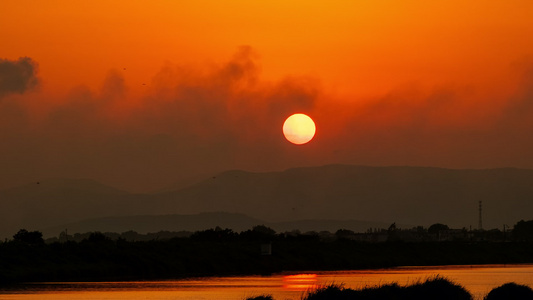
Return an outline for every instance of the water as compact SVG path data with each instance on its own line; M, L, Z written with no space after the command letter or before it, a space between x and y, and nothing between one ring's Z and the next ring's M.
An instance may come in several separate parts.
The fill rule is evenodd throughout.
M299 299L308 291L324 285L335 283L339 284L343 283L345 287L358 288L396 282L401 285L411 284L429 277L440 275L464 286L477 299L482 299L490 290L507 282L515 282L533 287L533 265L484 265L481 266L402 267L389 269L371 270L291 273L285 273L267 276L219 277L169 281L117 282L36 283L26 285L9 290L0 291L0 299L33 300L37 299L102 300L123 299L142 300L152 299L165 300L180 300L184 299L203 300L226 299L238 300L263 294L273 295L276 300Z

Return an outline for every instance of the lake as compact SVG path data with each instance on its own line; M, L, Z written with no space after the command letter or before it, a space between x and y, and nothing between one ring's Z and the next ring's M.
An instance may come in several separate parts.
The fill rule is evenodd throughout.
M295 272L276 274L267 276L217 277L162 281L123 282L82 282L40 283L28 284L8 290L0 290L0 299L35 300L35 299L104 300L121 299L144 300L148 299L169 300L193 299L202 300L227 299L242 299L263 294L272 294L276 300L295 299L300 299L305 292L321 286L334 283L338 284L343 283L345 287L358 288L396 282L402 285L410 284L433 276L440 275L462 285L471 292L475 299L482 299L490 290L507 282L515 282L533 287L533 264L519 265L492 265L458 266L402 267L388 269L370 270L314 272L307 271L300 273Z

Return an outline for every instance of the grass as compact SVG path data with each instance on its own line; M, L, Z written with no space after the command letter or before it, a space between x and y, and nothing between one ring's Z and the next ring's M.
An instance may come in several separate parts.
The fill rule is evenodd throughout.
M405 286L401 286L396 283L385 284L378 286L367 287L360 289L355 289L345 288L343 284L332 284L321 287L314 291L306 293L301 300L408 300L473 300L472 295L462 286L442 276L436 276L413 284ZM512 300L533 299L533 290L529 286L512 283L507 283L499 287L493 289L483 300ZM246 300L275 300L271 295L261 295L250 298Z
M387 284L373 287L367 287L357 290L347 288L337 285L332 285L321 288L307 294L302 300L342 299L347 299L368 300L372 299L411 300L424 299L443 300L447 299L462 300L471 300L472 296L465 288L441 276L437 276L428 279L423 282L419 282L406 286L401 286L396 283Z

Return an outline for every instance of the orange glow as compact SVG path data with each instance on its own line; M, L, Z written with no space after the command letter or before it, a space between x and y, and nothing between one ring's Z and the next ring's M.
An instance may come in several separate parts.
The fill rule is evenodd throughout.
M295 291L309 291L314 290L318 288L317 281L317 274L297 274L295 275L287 275L283 276L283 281L284 283L283 288L288 290Z
M12 58L27 54L40 62L42 75L48 78L47 85L55 89L82 84L97 86L109 68L126 69L128 80L139 92L143 83L147 83L166 61L181 63L200 63L225 59L241 44L251 45L261 53L266 78L277 78L291 74L317 74L327 85L351 94L370 95L406 83L416 82L429 86L449 81L492 82L506 77L500 75L511 63L524 57L533 46L532 39L525 38L533 35L529 12L533 10L533 2L527 0L506 2L466 1L445 1L420 4L416 1L401 2L389 1L376 3L363 1L308 2L294 1L253 2L244 0L159 2L149 5L142 1L93 1L82 4L57 0L44 2L24 1L4 1L4 9L11 13L2 15L0 34L3 38L2 56Z
M287 275L283 276L284 280L291 281L304 281L309 280L313 281L316 280L317 276L317 274L296 274L294 275Z
M99 0L82 2L61 0L40 1L3 0L0 20L1 58L12 62L27 56L36 62L40 85L30 92L4 94L0 88L0 125L3 144L14 146L0 149L0 165L11 164L0 176L0 186L8 187L46 176L92 178L127 190L146 191L159 188L188 177L192 171L201 174L236 169L261 171L285 169L290 167L333 163L371 165L419 165L452 168L533 167L532 150L533 107L529 103L533 78L533 23L531 19L533 0L496 1L476 0L424 1L307 1L191 0L177 1ZM287 116L298 111L308 113L320 127L320 142L308 143L295 154L280 137L279 127ZM30 155L27 149L35 149L40 155ZM23 166L11 162L29 161Z

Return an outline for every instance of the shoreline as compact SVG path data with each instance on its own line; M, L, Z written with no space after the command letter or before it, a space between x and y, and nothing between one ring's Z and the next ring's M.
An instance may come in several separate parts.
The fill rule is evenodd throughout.
M160 279L152 279L142 280L138 279L126 280L105 280L83 281L41 281L19 282L14 282L6 286L26 286L73 284L110 283L148 283L165 282L169 283L174 282L218 279L254 278L277 277L311 274L319 276L323 275L338 274L345 274L350 275L360 273L365 274L370 271L379 273L389 271L393 272L398 271L447 270L491 269L494 268L529 268L533 267L533 263L513 263L509 264L488 264L444 265L410 266L398 266L382 268L357 269L343 270L290 270L278 272L270 274L252 274L216 275L195 276ZM0 292L4 286L0 285ZM429 277L434 275L425 275Z
M426 281L431 278L440 277L462 286L476 299L481 299L491 290L505 283L511 282L533 286L533 281L531 275L533 271L533 264L503 264L491 265L450 265L428 266L402 266L375 270L317 271L293 271L277 273L270 276L251 275L247 276L219 276L161 280L110 282L44 282L22 283L6 288L0 288L0 294L11 294L15 293L30 294L65 292L76 294L90 292L120 292L129 293L138 291L142 294L152 291L166 293L175 291L177 299L186 299L184 295L189 295L190 291L198 291L199 295L204 291L210 291L218 285L217 292L224 294L228 293L232 295L231 299L247 299L237 295L261 295L272 294L275 300L282 299L300 299L296 294L305 291L295 292L294 288L300 288L304 285L316 287L323 287L333 284L340 285L344 283L344 287L356 290L396 283L400 287L406 286ZM500 280L494 281L492 277L498 278L501 274L515 274L510 276L505 275L505 281ZM310 273L315 276L290 276ZM475 280L471 282L472 274L477 274ZM528 269L525 273L520 269Z

